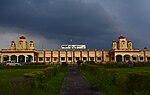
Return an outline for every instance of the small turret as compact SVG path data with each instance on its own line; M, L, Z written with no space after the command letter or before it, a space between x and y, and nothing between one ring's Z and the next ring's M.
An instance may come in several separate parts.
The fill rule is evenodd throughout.
M116 50L117 48L117 42L114 40L112 43L112 49Z
M16 49L16 46L15 41L11 41L10 49Z
M30 44L29 49L35 49L34 46L34 45L33 41L30 41Z
M128 49L132 49L133 47L132 46L132 42L129 40L127 44L128 45Z

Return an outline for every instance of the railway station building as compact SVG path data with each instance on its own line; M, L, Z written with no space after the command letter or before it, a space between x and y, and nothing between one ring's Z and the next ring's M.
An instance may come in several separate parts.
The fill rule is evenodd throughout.
M10 42L10 48L8 49L1 49L0 52L0 62L6 62L10 61L15 62L21 62L25 63L27 62L31 63L38 62L51 62L58 63L62 62L73 63L77 62L78 60L85 61L105 62L126 62L130 61L135 62L146 62L150 61L150 50L144 49L143 50L135 49L133 47L132 41L128 40L122 35L120 35L117 40L112 41L112 46L110 50L99 50L79 49L72 49L48 50L36 50L34 46L34 41L29 41L29 44L27 41L26 37L24 36L19 37L18 41L17 42L13 41Z

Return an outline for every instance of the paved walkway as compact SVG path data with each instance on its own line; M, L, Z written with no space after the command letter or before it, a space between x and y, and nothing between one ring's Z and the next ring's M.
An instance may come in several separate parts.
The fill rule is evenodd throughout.
M100 95L99 92L95 91L90 87L89 83L81 74L76 71L77 65L69 65L69 72L65 75L64 80L60 94L61 95Z

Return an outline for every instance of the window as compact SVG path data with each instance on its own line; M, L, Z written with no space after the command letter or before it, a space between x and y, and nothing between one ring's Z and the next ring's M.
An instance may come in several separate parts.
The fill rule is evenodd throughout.
M39 57L39 61L43 61L43 57Z
M85 57L83 57L83 60L87 60L87 58Z
M133 60L136 60L136 57L133 57Z
M54 57L54 61L57 61L57 57Z
M101 57L97 57L97 60L101 60Z
M150 62L150 57L147 57L147 61Z
M76 60L79 60L79 57L76 57Z
M140 57L140 60L143 60L143 57Z
M50 61L50 57L46 57L46 61Z
M90 57L90 61L94 61L94 57Z
M68 60L72 60L72 57L68 57Z
M65 57L61 57L62 62L64 59L65 61Z

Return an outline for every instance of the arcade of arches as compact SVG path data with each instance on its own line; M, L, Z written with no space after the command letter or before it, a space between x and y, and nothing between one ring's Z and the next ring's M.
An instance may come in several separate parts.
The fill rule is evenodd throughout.
M9 62L9 61L23 63L30 62L34 62L35 60L33 59L35 59L33 55L26 55L28 56L24 55L18 55L20 56L14 55L5 55L1 56L2 63L3 62Z
M128 61L136 62L140 62L138 61L143 60L143 57L140 56L140 57L137 55L129 56L131 55L123 55L125 56L121 55L117 55L116 58L116 62L130 62Z

